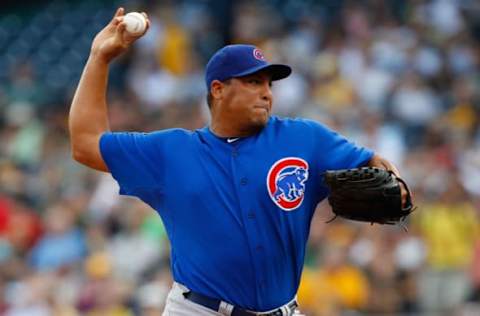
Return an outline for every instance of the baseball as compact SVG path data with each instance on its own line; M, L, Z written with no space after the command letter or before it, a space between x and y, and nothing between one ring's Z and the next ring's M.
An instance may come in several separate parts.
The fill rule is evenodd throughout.
M130 12L125 15L123 20L126 25L126 31L132 35L138 35L142 34L145 30L147 25L147 22L145 18L141 13L135 12Z

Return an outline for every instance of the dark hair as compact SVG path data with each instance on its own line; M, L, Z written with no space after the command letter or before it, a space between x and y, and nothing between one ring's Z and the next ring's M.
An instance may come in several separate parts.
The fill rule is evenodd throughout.
M207 104L209 109L211 109L212 105L213 97L210 91L207 94L206 98Z

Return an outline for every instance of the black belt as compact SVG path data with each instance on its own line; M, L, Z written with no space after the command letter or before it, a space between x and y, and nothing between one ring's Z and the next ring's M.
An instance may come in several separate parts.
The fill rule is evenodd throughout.
M231 312L231 316L253 316L257 315L268 316L284 316L292 315L296 307L298 307L298 304L295 299L286 306L288 311L288 315L283 314L281 307L275 310L267 313L257 313L251 312L241 308L234 306ZM221 300L211 298L195 292L190 291L182 294L185 298L197 304L201 305L217 312L219 311Z

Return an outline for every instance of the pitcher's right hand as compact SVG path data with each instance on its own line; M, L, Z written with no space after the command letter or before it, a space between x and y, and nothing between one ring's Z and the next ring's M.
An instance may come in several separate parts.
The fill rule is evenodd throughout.
M123 21L124 13L124 9L120 7L116 12L113 18L106 27L97 34L93 41L91 49L91 56L99 58L108 63L128 49L134 41L143 36L148 30L150 26L150 22L146 13L142 12L147 22L147 26L144 32L138 35L133 35L126 31L126 25Z

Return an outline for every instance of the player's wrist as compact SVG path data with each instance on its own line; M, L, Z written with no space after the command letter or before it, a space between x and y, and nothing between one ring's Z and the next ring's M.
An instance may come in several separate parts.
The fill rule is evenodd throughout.
M98 50L95 50L93 48L88 59L89 63L97 64L100 66L108 66L109 64L113 59L113 57Z

